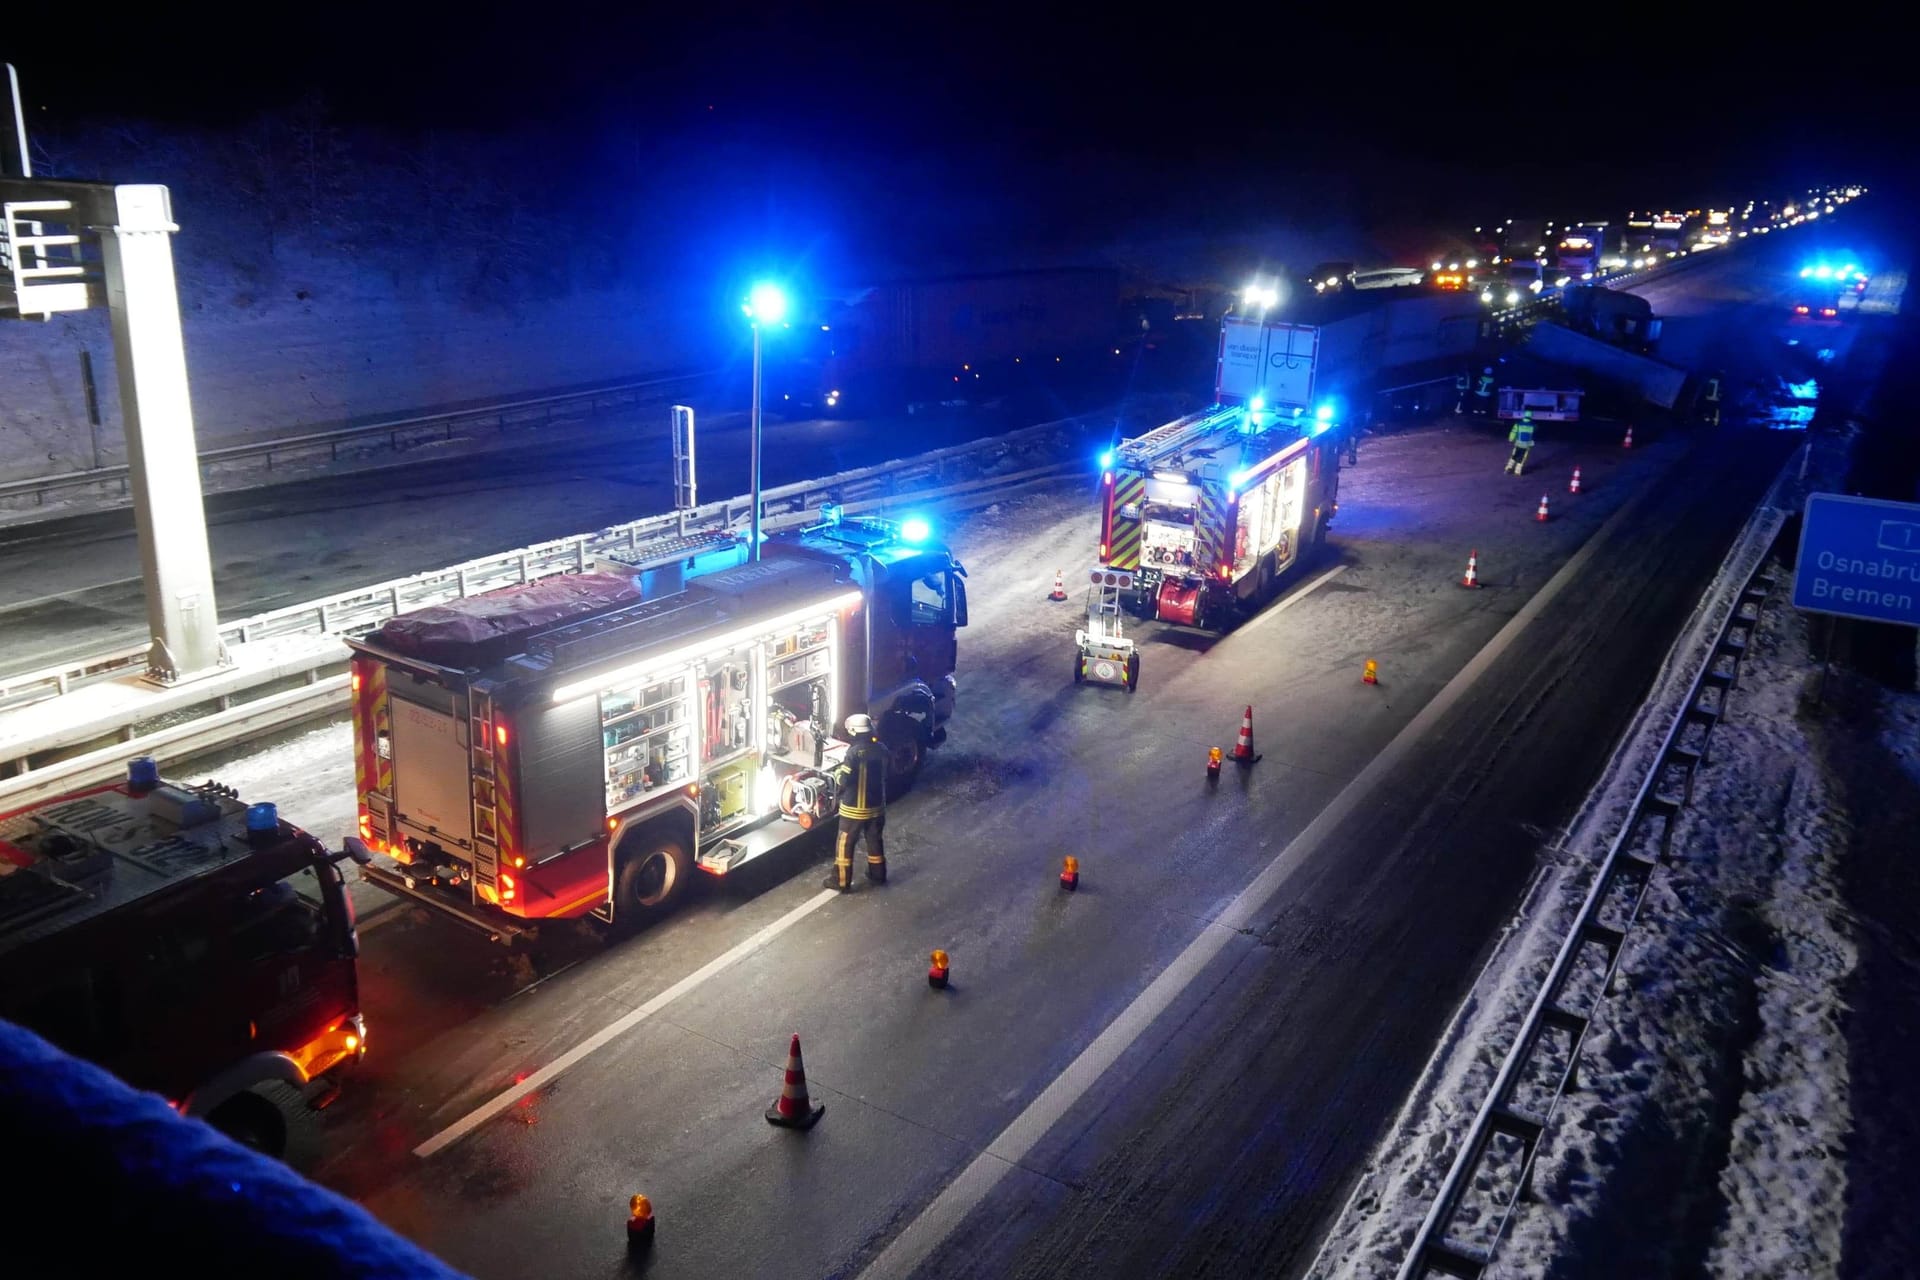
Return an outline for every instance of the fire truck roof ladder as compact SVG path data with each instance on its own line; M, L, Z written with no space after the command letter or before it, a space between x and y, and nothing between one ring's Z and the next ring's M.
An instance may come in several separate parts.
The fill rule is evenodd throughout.
M1216 407L1180 418L1133 438L1121 442L1118 449L1121 460L1127 466L1138 469L1149 468L1197 444L1240 418L1244 410L1238 405Z

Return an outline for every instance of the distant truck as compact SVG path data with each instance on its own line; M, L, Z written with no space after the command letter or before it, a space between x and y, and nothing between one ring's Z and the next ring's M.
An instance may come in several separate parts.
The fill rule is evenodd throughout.
M0 1016L168 1101L242 1143L297 1165L313 1155L318 1133L310 1105L323 1099L331 1075L360 1062L366 1051L366 1029L359 1006L355 919L339 863L369 857L357 839L337 854L278 815L272 804L247 804L216 782L194 786L163 781L150 757L132 760L125 781L76 792L0 815Z
M1558 244L1556 251L1557 271L1569 278L1570 284L1588 280L1600 273L1605 240L1605 224L1572 227Z
M1037 270L897 281L843 290L814 303L791 327L769 336L765 346L765 401L771 410L791 414L845 416L954 403L976 403L1025 389L1116 383L1124 367L1119 274L1095 267Z
M832 771L847 750L847 716L869 714L890 754L892 785L908 786L927 752L943 742L956 699L957 629L967 625L965 570L919 519L891 522L826 514L816 526L767 539L763 560L743 563L740 544L715 534L704 551L677 561L611 556L593 572L546 579L392 619L366 639L349 641L360 832L379 858L362 874L390 890L511 944L544 921L593 916L625 931L673 909L697 871L721 877L835 819Z
M1568 328L1643 354L1652 351L1659 339L1661 323L1645 298L1635 294L1582 284L1567 287L1561 303Z

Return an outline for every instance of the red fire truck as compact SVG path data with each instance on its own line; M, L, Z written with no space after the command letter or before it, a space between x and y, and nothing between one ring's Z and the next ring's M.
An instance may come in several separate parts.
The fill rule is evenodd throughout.
M327 1076L362 1059L367 1035L358 1004L356 930L339 862L368 856L355 839L339 854L279 817L271 804L246 805L217 783L189 786L163 782L150 756L132 761L127 780L0 814L0 957L8 976L0 986L0 1014L141 1088L155 1091L238 1140L296 1164L311 1154L317 1130L310 1104L328 1092Z
M443 608L434 619L403 615L352 648L357 776L362 836L389 860L365 869L367 878L510 942L539 921L592 914L624 930L670 909L697 868L720 877L831 819L837 811L830 775L845 750L845 716L865 711L891 749L896 787L911 781L928 749L941 743L955 703L956 629L967 624L964 569L921 522L828 517L814 527L766 540L762 560L745 563L739 545L602 561L595 573L508 589Z
M1123 594L1124 606L1143 617L1207 629L1220 630L1273 597L1286 575L1321 546L1337 508L1339 453L1332 416L1272 412L1246 404L1230 404L1185 417L1121 443L1102 458L1100 565L1129 572Z

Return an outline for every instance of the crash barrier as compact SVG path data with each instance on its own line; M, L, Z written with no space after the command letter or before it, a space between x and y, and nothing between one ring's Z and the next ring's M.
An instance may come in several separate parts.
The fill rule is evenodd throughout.
M258 463L270 474L278 461L338 461L343 450L381 448L395 453L451 441L458 433L523 431L615 413L629 414L684 398L719 375L711 371L615 384L594 389L492 403L438 413L410 416L209 449L197 454L203 483L225 468ZM129 466L117 464L65 473L0 482L0 511L43 507L54 495L129 498Z
M191 1259L188 1269L228 1275L347 1275L388 1280L460 1280L458 1273L385 1227L359 1205L302 1178L285 1165L236 1144L200 1121L185 1118L158 1096L132 1089L105 1070L68 1055L30 1032L0 1020L0 1125L20 1152L39 1152L40 1171L6 1179L12 1224L6 1245L10 1275L143 1275Z
M751 496L744 495L680 512L662 514L285 607L221 625L221 640L229 646L282 636L346 633L369 629L397 613L561 572L576 572L597 554L614 550L633 552L661 540L729 529L745 522L751 510ZM882 505L887 499L912 494L917 500L952 495L940 486L960 472L1022 460L1045 450L1053 435L1076 420L1066 418L943 449L762 491L762 509L769 526L784 515L811 511L826 503ZM144 642L0 679L0 711L61 695L88 684L144 671L149 645ZM1061 463L1026 474L1060 470ZM1013 477L1002 475L984 483L998 483Z
M1600 1002L1612 993L1625 937L1636 921L1655 872L1671 857L1673 832L1680 809L1691 803L1696 772L1708 759L1709 734L1723 715L1761 611L1783 578L1771 555L1786 517L1769 495L1728 557L1722 574L1732 578L1743 552L1758 559L1738 593L1732 593L1712 643L1701 648L1689 689L1647 766L1632 803L1600 863L1589 890L1397 1273L1398 1280L1418 1280L1432 1273L1477 1280L1490 1265L1520 1200L1531 1195L1531 1177L1541 1142L1565 1093L1576 1087L1580 1052ZM1454 1217L1469 1189L1491 1201L1491 1228L1477 1224L1485 1242L1470 1244L1449 1236ZM1520 1159L1487 1159L1496 1138L1519 1145ZM1566 996L1574 983L1594 992L1585 1005Z
M345 656L338 643L319 643L304 657L263 670L259 683L264 687L305 669L307 685L245 701L232 686L212 694L196 694L192 686L167 693L166 718L197 710L202 714L151 732L123 734L118 742L66 760L38 759L56 748L100 737L99 726L75 728L11 747L11 775L0 781L0 807L17 807L118 775L128 757L147 754L179 759L343 712L348 705L347 676L322 672L342 665ZM601 551L668 548L681 537L670 516L663 527L646 534L620 529L549 544L519 552L404 580L409 588L388 584L228 625L221 630L230 643L294 635L316 638L364 633L399 612L580 568ZM848 515L884 510L900 501L958 507L998 501L1051 483L1081 468L1077 461L1057 462L932 488L914 488L910 478L934 478L944 463L931 454L894 465L891 479L847 472L836 487L823 480L790 487L775 503L775 491L768 491L763 529L770 534L812 522L822 502L837 502ZM716 504L725 528L743 520L750 503ZM1060 424L1045 424L1013 435L1050 431ZM972 446L938 452L956 455Z

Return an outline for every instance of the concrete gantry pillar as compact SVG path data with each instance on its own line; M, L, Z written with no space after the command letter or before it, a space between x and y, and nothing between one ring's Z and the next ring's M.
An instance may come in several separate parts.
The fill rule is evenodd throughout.
M208 673L227 660L219 631L170 237L178 228L172 219L167 187L139 183L112 187L112 223L94 228L100 238L106 299L110 313L143 580L152 642L148 664L150 677L169 684Z

